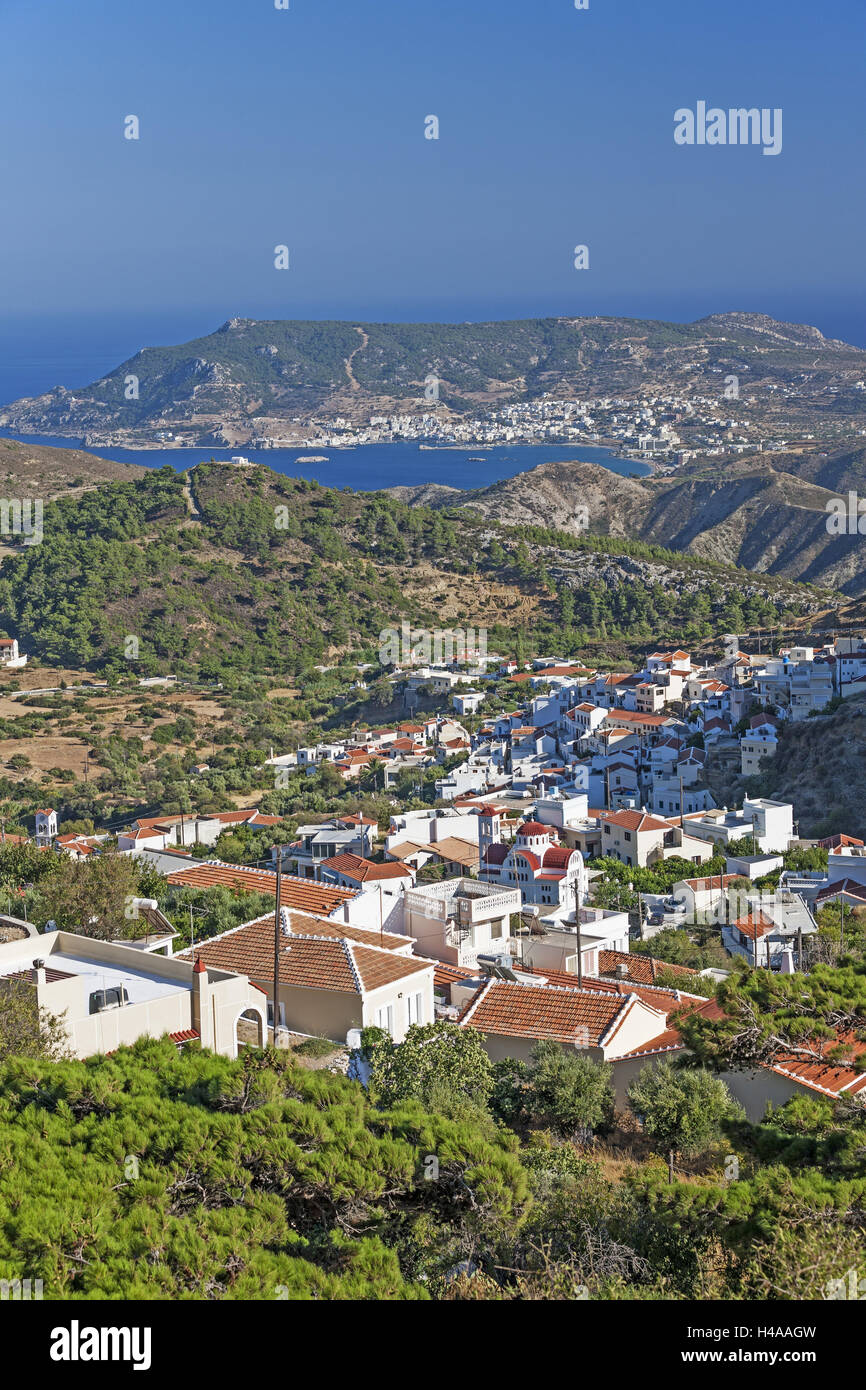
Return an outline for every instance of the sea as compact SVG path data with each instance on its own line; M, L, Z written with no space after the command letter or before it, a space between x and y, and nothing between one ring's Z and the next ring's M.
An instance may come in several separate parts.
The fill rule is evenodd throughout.
M274 448L265 450L196 448L160 449L87 448L87 452L108 459L158 468L168 464L179 472L208 460L227 460L239 455L285 475L319 481L325 487L372 491L394 487L433 483L464 489L481 488L512 477L547 461L576 459L594 462L619 474L638 477L652 472L649 465L639 460L622 459L606 448L582 445L506 445L487 448L420 448L416 442L395 441L335 449ZM25 435L0 429L0 437L12 437L28 443L66 447L83 447L79 441L65 437ZM328 459L325 463L298 462L311 456Z
M652 471L645 462L619 457L613 449L579 444L541 444L422 448L412 440L335 449L324 447L253 449L176 448L152 449L88 448L88 452L105 458L157 468L168 464L179 472L200 462L241 455L285 475L317 480L324 486L370 491L393 487L434 483L460 488L481 488L509 478L547 461L580 459L595 462L619 474L640 477ZM60 384L73 390L100 379L147 343L184 341L216 328L217 322L140 320L131 328L128 318L74 316L61 319L6 319L0 323L0 404L43 393ZM24 435L0 429L0 436L20 438L29 443L64 447L84 447L82 441L67 437ZM325 455L326 463L299 463L300 458Z

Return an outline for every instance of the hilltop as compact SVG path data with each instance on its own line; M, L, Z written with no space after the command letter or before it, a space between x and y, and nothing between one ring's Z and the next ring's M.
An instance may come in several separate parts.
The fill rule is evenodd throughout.
M104 482L130 480L143 476L148 471L143 466L107 460L82 450L31 444L8 438L0 438L0 490L5 495L47 499L61 495L69 490L93 487Z
M713 315L690 324L612 317L545 318L481 323L400 324L230 319L213 333L181 345L145 347L100 380L73 392L61 385L40 396L14 401L0 411L0 424L21 432L84 437L113 430L150 443L155 432L185 431L187 441L241 443L260 436L277 437L318 414L358 421L377 413L431 410L424 386L432 374L438 382L438 410L446 419L550 395L564 399L666 392L720 398L726 374L742 377L770 429L786 394L786 417L811 420L816 411L834 426L849 425L862 412L863 396L856 383L866 377L866 351L824 336L813 326L778 323L765 315L737 312ZM138 383L137 393L127 390L130 376Z

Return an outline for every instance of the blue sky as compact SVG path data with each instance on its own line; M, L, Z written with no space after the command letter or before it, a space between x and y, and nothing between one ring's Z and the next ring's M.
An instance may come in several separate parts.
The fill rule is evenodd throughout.
M0 301L12 317L109 312L164 327L166 338L209 331L230 315L324 318L466 319L611 312L683 319L735 307L815 322L826 332L866 342L866 297L862 264L866 202L862 172L866 8L861 0L591 0L587 12L570 0L291 0L290 11L276 11L272 0L77 0L71 4L0 0L0 197ZM711 105L783 108L784 150L774 159L751 147L678 147L673 140L673 111L702 100ZM291 270L273 270L273 247L290 246ZM576 243L590 246L590 270L572 268ZM123 139L123 119L139 115L141 140ZM424 140L424 117L440 119L440 140Z

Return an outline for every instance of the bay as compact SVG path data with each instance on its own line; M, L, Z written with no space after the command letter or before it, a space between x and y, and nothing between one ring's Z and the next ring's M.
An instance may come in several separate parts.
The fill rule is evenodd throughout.
M466 489L481 488L512 477L545 462L583 460L593 462L624 476L647 476L652 468L642 461L617 457L611 449L580 444L547 444L422 448L412 440L362 445L343 449L280 448L259 450L245 448L217 449L202 447L155 449L90 448L86 451L103 458L158 468L167 464L179 471L212 459L225 460L240 455L284 475L316 480L324 486L366 491L431 483ZM82 448L80 441L65 437L24 435L0 429L0 436L35 444ZM327 454L327 463L301 463L299 459Z

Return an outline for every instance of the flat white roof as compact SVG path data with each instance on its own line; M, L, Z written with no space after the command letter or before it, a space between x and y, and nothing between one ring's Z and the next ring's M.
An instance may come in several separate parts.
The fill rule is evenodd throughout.
M145 971L111 965L82 955L59 950L50 950L50 936L43 946L43 938L31 938L20 944L24 949L9 955L4 953L2 960L2 978L31 970L35 959L44 959L46 969L82 977L88 993L100 989L115 988L122 984L125 988L130 1004L142 1003L174 994L191 992L191 985L149 974Z

